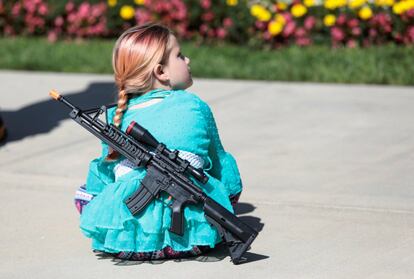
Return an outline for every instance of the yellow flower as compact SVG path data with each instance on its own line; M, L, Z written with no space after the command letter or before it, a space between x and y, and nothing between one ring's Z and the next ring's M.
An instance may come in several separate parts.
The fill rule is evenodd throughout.
M133 7L129 5L123 5L120 10L120 14L121 18L125 20L129 20L133 18L135 13L135 11Z
M331 10L335 9L337 6L337 4L335 0L325 0L324 5L325 8Z
M238 4L238 0L226 0L227 5L230 6L236 6Z
M347 2L349 1L346 0L337 0L336 2L336 6L339 7L343 7L347 6Z
M395 4L394 4L393 8L393 12L398 15L403 13L413 8L414 8L414 0L407 0L405 1L401 1Z
M276 6L279 11L283 11L287 9L287 4L283 2L278 2L276 5Z
M262 21L269 21L271 18L271 13L264 7L258 4L254 4L250 9L251 14L259 20Z
M260 14L258 18L261 21L268 21L270 20L272 16L270 12L267 10L265 10L261 13Z
M303 1L305 5L305 6L310 7L314 6L315 4L315 0L305 0Z
M284 25L282 23L275 20L274 20L270 22L268 26L268 31L271 35L275 36L282 32L283 28Z
M363 7L361 10L360 10L358 14L361 19L366 20L372 17L373 15L373 13L370 7L368 6Z
M300 4L296 4L292 6L291 11L291 12L293 16L299 18L297 17L302 17L305 13L306 15L307 9L304 5Z
M258 4L255 4L251 6L250 11L251 15L255 17L257 17L257 16L260 12L263 8L264 10L263 6L262 6Z
M108 6L112 7L116 6L117 2L117 0L107 0Z
M285 17L280 14L277 14L275 17L275 21L279 22L283 25L287 24L286 23L286 21Z
M348 5L351 9L355 9L360 7L365 4L366 1L364 0L350 0L349 4Z
M393 7L393 10L394 14L400 15L401 14L404 12L403 7L402 2L400 2L396 3Z
M413 8L414 8L414 0L404 0L406 1L402 1L403 11L405 12Z
M375 0L375 5L378 6L382 7L383 6L393 6L394 4L394 0Z
M145 0L134 0L134 3L137 5L144 5L145 4Z
M323 21L325 26L329 27L334 25L336 21L336 19L335 15L329 14L328 14L324 17Z

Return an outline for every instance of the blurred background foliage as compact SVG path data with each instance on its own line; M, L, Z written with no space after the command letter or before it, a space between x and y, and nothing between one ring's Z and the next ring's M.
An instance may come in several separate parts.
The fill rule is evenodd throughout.
M110 59L112 46L116 37L129 27L147 22L158 22L170 27L184 44L187 55L191 56L193 73L200 77L210 77L279 80L294 80L331 82L402 84L414 84L414 4L414 0L303 0L285 1L263 0L173 0L169 1L151 0L72 0L68 1L48 0L0 0L0 50L7 54L0 58L0 68L65 71L111 73Z

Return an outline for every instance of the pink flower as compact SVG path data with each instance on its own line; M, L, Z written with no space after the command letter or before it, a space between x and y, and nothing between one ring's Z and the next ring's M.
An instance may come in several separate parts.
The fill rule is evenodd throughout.
M256 28L260 29L261 30L265 29L267 26L268 25L264 22L260 21L256 21L255 24Z
M352 40L348 40L346 44L347 47L351 48L355 48L357 46L357 42L355 40L351 39Z
M148 11L144 9L138 8L135 13L135 19L137 24L140 25L145 23L151 21L151 15Z
M213 20L215 16L213 12L209 11L209 12L204 13L202 16L203 21L207 21L208 22Z
M347 19L346 16L347 15L342 14L338 16L336 22L338 25L343 25L345 24Z
M223 39L227 36L227 31L223 28L219 27L221 28L217 28L216 33L218 38Z
M202 8L205 9L209 9L211 6L211 0L201 0L200 3Z
M355 27L351 29L351 34L355 36L357 36L361 35L361 28L359 27Z
M295 32L295 36L301 38L299 37L304 37L306 34L306 30L304 28L300 27L298 28L297 28Z
M18 2L14 4L11 11L12 15L15 17L19 16L19 15L21 8L21 4Z
M52 30L51 32L50 30L47 36L48 41L52 43L57 41L57 39L58 37L56 32Z
M332 27L331 30L331 35L333 40L336 41L341 41L345 38L345 34L344 34L343 30L337 27Z
M283 30L282 34L284 37L288 37L294 33L296 27L296 23L293 21L289 22L288 22Z
M372 38L376 37L378 35L378 31L376 29L370 28L369 31L369 36Z
M233 26L233 20L230 18L228 17L223 20L223 25L225 28L229 28L229 27Z
M206 34L209 28L208 27L206 24L202 24L200 27L200 33L202 34Z
M357 27L359 24L359 20L355 18L350 19L347 23L348 27L351 28Z
M311 44L312 43L310 39L311 38L305 37L299 37L301 38L297 38L295 41L295 43L299 46L307 46Z
M90 4L86 2L83 2L79 7L78 13L79 17L86 18L88 17L90 10Z
M305 19L304 24L305 29L310 30L315 26L316 22L316 18L313 16L309 16Z
M68 13L74 10L75 6L73 2L68 2L65 7L66 12Z
M4 28L4 32L5 34L11 36L9 35L14 35L15 33L15 32L12 26L8 25L7 24Z
M48 10L48 8L46 4L43 3L42 2L38 8L38 11L40 15L44 15L43 16L47 14Z
M285 19L286 22L291 22L292 21L292 17L290 13L288 12L283 13L282 15Z
M407 32L407 35L410 39L412 43L414 40L414 26L413 26L409 27L409 28Z
M411 10L406 11L406 15L411 18L414 18L414 8L409 9Z

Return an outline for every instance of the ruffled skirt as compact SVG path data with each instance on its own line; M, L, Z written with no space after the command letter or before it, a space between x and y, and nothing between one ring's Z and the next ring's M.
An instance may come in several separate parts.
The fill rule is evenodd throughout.
M100 193L95 196L90 202L82 207L80 228L85 235L92 239L92 249L116 254L123 253L141 253L167 250L170 249L175 252L186 251L192 251L197 246L201 247L205 246L213 247L221 241L216 229L209 224L205 218L201 205L195 206L186 206L184 210L184 235L180 236L168 231L171 223L171 210L169 206L171 202L166 194L162 193L159 198L155 199L141 212L133 216L125 205L124 200L140 187L141 180L145 177L145 170L137 169L121 177L117 182L107 184ZM233 210L229 195L223 184L213 177L209 176L208 184L198 186L203 189L205 193L233 213Z

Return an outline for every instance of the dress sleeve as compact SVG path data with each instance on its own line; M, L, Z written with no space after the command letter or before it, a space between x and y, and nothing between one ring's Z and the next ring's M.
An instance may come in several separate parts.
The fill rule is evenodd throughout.
M236 161L232 155L225 151L221 142L215 120L210 108L206 103L200 100L200 105L201 111L205 120L206 129L207 129L210 140L208 151L209 158L211 162L211 165L208 173L215 178L223 183L230 197L231 196L237 196L242 190L242 183L238 167Z

